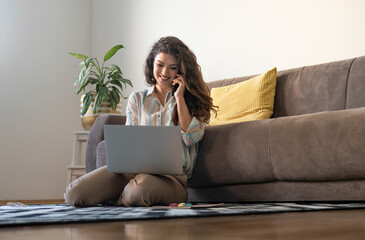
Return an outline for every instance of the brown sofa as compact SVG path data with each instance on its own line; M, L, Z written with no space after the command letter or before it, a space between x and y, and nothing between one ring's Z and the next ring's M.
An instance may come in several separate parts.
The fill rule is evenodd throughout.
M365 201L365 57L356 58L311 66L307 66L278 72L274 112L271 119L216 126L208 126L199 147L199 154L192 178L188 180L189 201L194 202L294 201ZM87 172L105 164L103 125L108 124L124 124L126 117L115 115L102 115L97 120L91 130L87 144L86 163ZM207 83L211 88L228 85L247 80L250 76L216 81Z

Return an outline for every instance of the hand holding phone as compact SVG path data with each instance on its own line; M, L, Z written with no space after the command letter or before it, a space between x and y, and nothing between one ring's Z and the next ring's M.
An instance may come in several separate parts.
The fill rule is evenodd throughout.
M174 96L174 94L179 86L179 84L176 84L172 86L172 96Z
M174 96L174 94L177 90L179 86L179 84L174 84L176 85L172 85L172 96ZM177 78L181 76L181 75L179 72L176 77Z

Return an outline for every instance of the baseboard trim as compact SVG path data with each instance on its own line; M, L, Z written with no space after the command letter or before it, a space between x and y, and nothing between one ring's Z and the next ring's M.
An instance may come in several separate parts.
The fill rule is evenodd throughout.
M19 202L26 205L39 204L41 205L46 204L60 204L65 203L65 200L63 199L47 199L43 200L0 200L0 205L7 205L8 202Z

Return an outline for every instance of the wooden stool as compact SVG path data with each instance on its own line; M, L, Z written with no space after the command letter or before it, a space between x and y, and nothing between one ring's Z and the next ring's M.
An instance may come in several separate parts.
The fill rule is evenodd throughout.
M72 164L67 166L68 175L67 178L67 185L72 182L72 181L85 174L86 173L85 168L85 161L86 143L88 138L89 132L90 131L74 131L73 134L74 134L73 143L72 158L71 163Z

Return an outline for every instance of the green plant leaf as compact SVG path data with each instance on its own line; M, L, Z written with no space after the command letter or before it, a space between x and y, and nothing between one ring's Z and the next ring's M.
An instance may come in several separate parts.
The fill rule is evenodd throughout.
M102 74L103 75L98 75L97 77L99 84L103 84L104 82L104 78L105 80L106 75Z
M119 91L115 89L117 89L118 88L113 88L111 92L110 93L110 94L112 98L116 104L119 104L120 100Z
M113 91L114 90L117 94L118 92L119 99L118 104L120 101L120 96L124 98L125 99L127 99L127 97L124 97L122 93L117 87L113 86L111 87Z
M101 98L102 96L102 101L105 101L107 99L109 90L108 89L107 87L103 86L102 88L101 86L100 92Z
M81 93L85 88L87 84L85 84L76 89L77 93L76 91L77 95Z
M119 94L117 95L121 95L121 91L116 87L114 86L110 87L113 88L111 89L115 91Z
M80 89L85 87L85 81L88 77L90 73L91 69L91 67L87 68L84 66L80 72L79 77L75 86L75 83L74 85L76 88L77 94L79 94L81 92Z
M117 105L113 99L110 93L109 96L109 101L111 104L112 109L114 112L116 108L117 106Z
M83 65L87 68L88 68L90 63L92 63L94 66L93 60L94 62L94 58L87 58L87 59L83 61Z
M117 89L117 88L114 87L110 92L110 100L112 107L112 109L114 112L117 106L118 103L119 105L120 99L119 93Z
M91 69L86 67L84 67L80 73L81 73L80 76L81 76L80 80L80 84L83 84L84 80L85 81L89 74Z
M98 79L91 77L89 77L89 84L97 84L98 83Z
M117 45L115 46L108 51L104 57L104 62L105 62L111 58L116 52L122 48L124 48L124 46L122 45Z
M112 64L106 68L112 72L111 74L114 74L116 72L122 74L121 69L119 68L120 67L114 64Z
M127 97L125 97L122 93L121 95L123 99L127 99Z
M92 62L94 67L97 69L99 74L102 75L103 74L102 69L101 69L98 61L97 58L94 58L94 61Z
M115 72L110 74L109 74L108 78L110 79L117 80L122 80L123 78L121 74L122 73Z
M86 93L83 99L83 108L81 114L83 116L85 115L91 103L92 98L92 94L93 93L89 92L87 93Z
M93 111L94 114L98 113L100 107L102 103L102 102L108 98L108 93L109 91L107 87L103 86L99 88L99 90L96 97Z
M98 80L94 78L90 77L89 76L88 80L78 87L77 94L78 94L85 89L86 86L90 84L90 85L95 84L99 81Z
M132 87L133 87L133 85L131 81L131 80L123 78L123 80L122 81Z
M101 97L98 93L95 99L93 111L93 114L97 114L101 105L102 102Z
M79 59L84 60L88 59L89 57L86 56L82 54L69 52L67 53Z
M123 91L123 87L120 81L116 80L111 80L110 83L115 85L119 87L121 90L122 91Z

